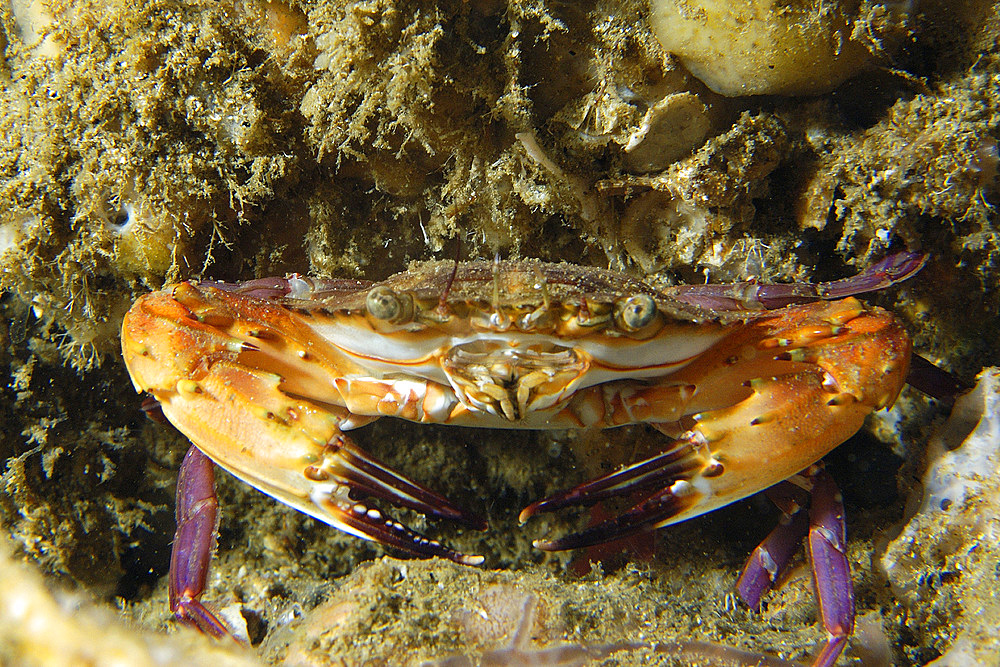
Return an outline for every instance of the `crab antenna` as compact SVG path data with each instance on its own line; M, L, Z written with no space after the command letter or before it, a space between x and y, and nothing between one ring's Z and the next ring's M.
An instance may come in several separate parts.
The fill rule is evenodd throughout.
M543 301L543 310L548 311L550 307L550 300L547 288L547 281L540 268L539 268L537 264L533 267L533 271L538 282L536 288L541 290Z
M492 305L494 312L491 318L492 325L505 329L509 323L508 319L502 311L500 297L500 283L499 278L501 261L499 251L494 255L494 261L492 265L493 293L492 291Z
M439 301L435 310L439 315L444 316L449 314L449 309L447 305L447 299L456 277L459 263L457 258L458 252L455 257L451 273L444 289L439 299Z

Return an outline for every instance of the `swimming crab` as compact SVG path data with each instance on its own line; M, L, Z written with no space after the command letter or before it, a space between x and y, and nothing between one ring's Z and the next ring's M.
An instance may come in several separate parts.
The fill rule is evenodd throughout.
M869 412L891 405L907 377L912 343L891 313L861 303L853 295L890 286L916 273L924 256L899 252L851 278L826 283L702 285L659 288L610 270L534 261L423 262L381 282L313 279L296 275L237 283L185 281L140 298L125 317L122 332L123 354L135 387L152 395L165 417L193 442L178 481L177 525L170 571L170 605L179 618L219 637L226 627L200 602L218 520L211 462L271 496L334 527L418 557L438 556L474 566L484 558L457 552L400 524L368 501L373 498L484 530L487 522L367 455L347 433L385 415L418 422L515 429L609 428L644 422L666 435L660 452L528 506L519 516L523 524L534 514L624 496L636 499L626 512L571 535L534 541L544 551L583 547L666 527L772 487L771 496L790 516L753 553L737 585L742 598L755 608L803 535L807 535L821 615L829 637L814 664L832 666L852 631L854 612L841 500L831 478L816 462L859 429Z

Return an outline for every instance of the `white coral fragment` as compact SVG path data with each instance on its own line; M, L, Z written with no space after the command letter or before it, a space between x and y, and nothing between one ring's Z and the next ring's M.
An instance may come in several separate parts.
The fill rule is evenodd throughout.
M1000 569L1000 394L1000 368L988 368L981 373L975 388L957 400L950 419L931 436L927 456L929 463L923 481L923 493L918 510L888 547L880 562L896 597L907 607L918 628L948 627L951 648L933 664L943 666L1000 664L1000 640L995 631L1000 622L1000 609L996 597L996 577Z

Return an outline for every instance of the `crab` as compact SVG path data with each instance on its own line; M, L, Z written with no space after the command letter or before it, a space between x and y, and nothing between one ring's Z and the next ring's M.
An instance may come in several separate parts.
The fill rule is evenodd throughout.
M122 332L123 355L136 390L151 394L165 417L194 443L182 463L177 492L177 522L169 579L171 607L178 618L218 637L228 634L225 625L201 603L218 520L212 462L271 496L334 527L416 557L441 557L472 566L483 562L483 556L460 553L399 523L373 504L371 498L485 530L485 520L379 462L356 445L347 433L385 415L415 422L515 429L602 429L643 422L664 433L664 445L656 454L529 505L520 514L522 524L536 514L623 496L636 499L626 512L570 535L534 541L543 550L575 549L653 531L713 510L765 489L789 516L751 555L736 589L755 608L806 533L824 628L829 636L814 665L833 665L853 630L854 608L841 499L819 459L859 430L868 414L892 404L907 377L912 343L900 322L889 312L859 302L854 295L891 286L915 274L925 257L906 252L892 255L854 277L826 283L701 285L658 288L620 273L595 268L530 261L422 262L381 282L313 279L296 275L237 283L185 281L141 297L125 316Z

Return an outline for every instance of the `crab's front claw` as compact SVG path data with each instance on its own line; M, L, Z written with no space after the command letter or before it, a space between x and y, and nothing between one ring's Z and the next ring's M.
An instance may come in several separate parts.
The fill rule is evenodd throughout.
M454 520L476 530L486 530L487 522L474 514L462 510L443 497L395 472L356 446L344 434L339 434L327 446L319 463L306 469L305 476L314 483L310 492L310 500L324 512L323 520L342 531L391 547L415 557L442 557L462 564L477 565L483 562L483 556L463 554L419 534L375 508L351 497L360 495L377 497L395 505L438 517Z
M522 510L519 519L522 524L537 513L548 512L575 505L590 505L609 498L630 496L654 489L627 511L579 532L554 539L534 541L536 548L553 551L581 548L612 541L662 527L697 503L701 495L697 488L697 479L711 477L716 469L716 462L701 455L698 433L689 432L673 443L673 447L652 457L630 465L534 503Z
M326 366L320 361L334 359L335 351L290 319L287 313L265 302L255 302L210 285L185 283L142 297L128 313L123 324L123 354L137 389L151 393L165 416L211 460L272 497L346 532L393 547L415 557L441 556L460 563L479 564L483 557L458 553L412 531L365 502L370 497L479 529L487 527L484 520L457 507L441 496L389 469L351 442L343 432L344 425L370 422L371 416L355 415L346 408ZM286 336L269 333L280 324Z

